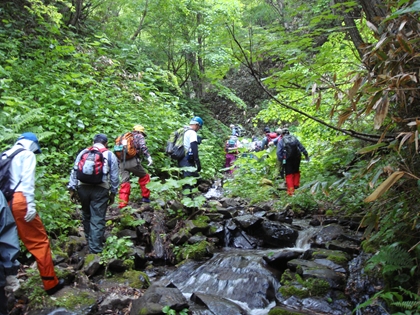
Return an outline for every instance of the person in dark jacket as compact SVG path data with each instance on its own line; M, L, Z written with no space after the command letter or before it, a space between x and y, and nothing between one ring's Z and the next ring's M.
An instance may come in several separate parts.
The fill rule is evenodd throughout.
M285 176L287 189L287 194L291 196L294 194L295 189L299 188L300 184L300 172L301 154L304 154L307 161L309 161L309 157L308 153L305 148L296 137L290 134L288 128L282 128L282 138L278 140L276 154L277 152L277 157L282 168L282 172L285 172ZM295 153L289 155L287 147L290 147Z
M186 153L184 157L178 161L178 167L184 167L188 166L196 168L196 171L183 171L183 177L199 177L199 173L201 170L201 163L199 158L198 145L199 144L198 140L197 131L203 127L203 120L197 116L192 118L189 124L189 129L185 132L184 137L184 148ZM192 186L188 185L183 188L190 189L191 192Z
M0 315L8 315L7 304L7 298L5 292L5 287L7 283L6 278L16 275L20 264L17 260L20 250L20 246L17 232L17 228L12 214L3 193L0 190Z
M76 191L82 207L82 218L84 231L90 253L100 253L103 249L103 238L105 230L105 219L107 208L114 203L119 184L119 168L117 158L113 152L106 150L108 139L106 135L102 134L96 134L93 140L93 147L99 150L104 150L103 155L108 172L103 174L102 181L100 184L90 184L81 182L77 178L77 172L78 166L83 154L86 153L87 149L81 151L76 158L70 177L70 181L68 185L70 193L70 198L74 201Z

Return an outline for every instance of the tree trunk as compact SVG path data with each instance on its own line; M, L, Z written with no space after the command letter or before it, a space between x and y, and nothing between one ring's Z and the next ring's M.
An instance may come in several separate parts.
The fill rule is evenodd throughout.
M148 11L148 5L149 1L147 0L146 0L145 5L145 7L142 14L139 25L136 31L131 38L131 40L135 40L139 35L140 34L143 27L144 21Z
M72 27L77 27L80 17L81 19L83 4L83 0L74 0L73 4L75 8L75 10L73 14L69 23L69 25L74 26Z
M363 52L362 48L361 48L364 43L363 39L362 38L354 20L356 19L360 19L360 16L356 16L356 11L354 10L350 11L346 10L346 8L344 4L347 0L335 0L336 5L337 4L341 3L342 5L343 3L342 10L339 14L343 15L343 20L346 27L346 30L350 37L357 51L360 58L361 59L363 59L364 52Z
M387 10L386 6L383 0L359 0L359 2L363 9L366 15L366 19L373 24L378 27L381 21L385 16L386 18Z

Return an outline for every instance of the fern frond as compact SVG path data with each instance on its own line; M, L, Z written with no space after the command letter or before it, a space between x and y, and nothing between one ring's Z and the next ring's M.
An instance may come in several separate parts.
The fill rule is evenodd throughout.
M420 301L404 301L400 302L396 302L392 303L392 305L403 309L406 310L420 310Z
M373 269L374 267L379 265L383 267L382 272L384 275L388 274L392 274L393 272L412 268L414 264L414 258L410 256L408 252L399 246L391 245L384 247L375 255L370 258L367 265L367 270Z

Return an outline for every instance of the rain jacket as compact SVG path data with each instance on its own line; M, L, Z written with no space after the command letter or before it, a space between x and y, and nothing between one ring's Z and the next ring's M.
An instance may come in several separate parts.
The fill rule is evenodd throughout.
M17 231L16 225L13 216L7 203L5 198L0 191L0 287L5 286L6 284L6 276L11 275L16 275L19 266L19 262L16 259L19 253L20 247Z

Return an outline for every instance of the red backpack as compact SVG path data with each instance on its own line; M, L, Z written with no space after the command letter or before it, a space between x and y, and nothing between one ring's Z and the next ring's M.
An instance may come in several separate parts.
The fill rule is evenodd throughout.
M77 167L77 179L84 183L93 184L98 184L102 183L104 175L108 174L108 168L104 157L103 152L107 151L107 148L99 149L95 147L90 147L85 150L81 157Z

